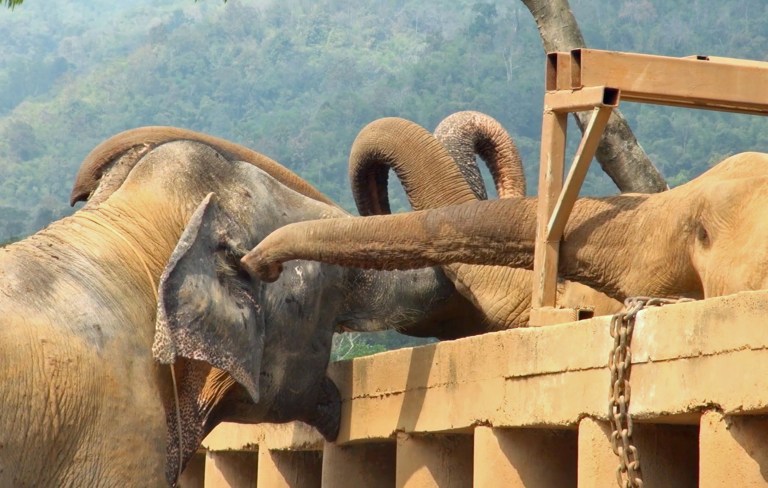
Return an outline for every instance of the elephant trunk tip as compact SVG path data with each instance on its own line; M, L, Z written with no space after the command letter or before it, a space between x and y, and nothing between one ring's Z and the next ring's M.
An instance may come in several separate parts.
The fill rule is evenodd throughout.
M69 203L71 207L74 207L77 202L83 201L87 201L88 197L90 196L90 192L81 188L78 184L73 189L70 195Z
M255 249L244 256L240 261L242 266L251 277L257 278L264 282L270 283L276 281L280 276L283 270L282 262L269 262L262 257L260 252Z

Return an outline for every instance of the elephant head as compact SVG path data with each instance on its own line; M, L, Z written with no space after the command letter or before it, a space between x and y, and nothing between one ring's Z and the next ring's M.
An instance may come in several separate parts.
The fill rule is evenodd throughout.
M399 274L383 275L359 270L347 273L358 293L347 293L347 304L366 310L361 313L350 312L338 317L340 325L349 330L362 331L374 331L392 328L411 336L450 339L482 332L482 315L463 297L455 293L453 285L439 267L432 270L426 270L410 277L410 285L404 291ZM241 160L263 170L287 187L307 197L329 205L335 208L318 207L306 210L306 215L286 214L282 219L276 216L271 221L276 227L293 221L344 216L349 216L332 201L294 173L264 155L225 140L185 129L161 126L136 128L118 134L101 143L87 155L78 172L71 195L71 203L87 199L86 208L97 204L107 198L121 186L134 166L148 151L165 143L177 140L196 141L209 146L225 157L234 160ZM393 308L383 300L375 301L372 297L389 297L393 293L399 294L398 306ZM478 178L471 183L471 191L479 193L485 190L482 180ZM510 181L506 166L500 165L502 175L498 181ZM291 202L295 206L306 208L302 203ZM390 313L400 309L402 313Z
M444 119L436 131L438 141L417 125L401 119L381 119L363 129L353 144L350 159L350 178L356 203L362 216L388 212L386 184L389 168L393 169L401 181L413 208L418 210L477 200L477 193L466 182L480 179L474 159L474 153L480 154L488 166L500 198L520 198L524 196L525 186L521 159L514 143L500 123L487 115L476 112L459 112ZM482 331L502 329L528 324L533 275L530 271L499 266L447 266L444 272L454 280L456 286L484 315ZM612 313L621 308L620 303L579 283L563 281L558 285L559 305L582 308L593 306L598 314Z
M17 377L13 382L3 381L0 408L7 418L0 421L3 437L0 448L0 486L160 485L164 480L173 484L182 467L223 413L217 407L230 398L249 397L251 404L269 403L264 391L269 380L261 376L266 328L263 312L254 306L262 292L260 283L236 269L240 253L263 238L248 223L256 214L257 201L247 200L249 190L257 198L269 198L268 190L248 183L257 167L231 162L209 147L188 140L159 146L138 157L133 149L114 165L122 175L104 174L104 181L114 185L94 204L5 249L0 259L3 356L11 355L0 363L0 378ZM44 368L19 369L23 364L45 364ZM153 342L156 358L173 365L162 367L153 359ZM31 392L23 385L36 385Z
M768 237L768 227L762 218L762 208L768 195L768 155L761 153L742 153L728 158L697 178L668 192L649 195L628 194L611 197L578 199L568 222L560 249L559 273L566 278L581 281L619 300L638 295L703 298L767 287L768 256L761 245ZM536 222L536 198L461 203L454 206L405 214L367 217L346 221L306 222L281 229L260 243L243 261L255 273L271 280L279 269L279 263L298 257L380 269L398 269L418 266L455 263L532 267Z

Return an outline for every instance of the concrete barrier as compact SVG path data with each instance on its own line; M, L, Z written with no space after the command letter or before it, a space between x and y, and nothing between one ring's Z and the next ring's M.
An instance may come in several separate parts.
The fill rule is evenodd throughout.
M427 486L527 487L576 486L580 488L616 486L617 458L611 448L608 415L609 372L606 365L613 342L609 332L609 316L579 322L507 331L389 352L332 364L328 371L341 390L343 402L341 431L337 443L325 444L317 433L302 423L259 426L223 424L206 437L205 486L254 486L266 487ZM635 422L633 442L638 449L645 486L706 487L768 487L768 333L768 292L748 292L725 297L646 310L639 314L632 342L631 398L630 412Z

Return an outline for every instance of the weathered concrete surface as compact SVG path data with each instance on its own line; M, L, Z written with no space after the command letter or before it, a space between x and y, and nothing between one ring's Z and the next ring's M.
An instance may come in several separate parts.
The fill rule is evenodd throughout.
M437 480L439 468L450 453L445 439L471 439L459 446L463 450L451 483L484 485L495 476L533 480L546 474L525 474L518 466L525 453L515 451L516 436L532 435L531 446L545 447L546 440L522 428L578 430L578 486L613 486L617 462L605 434L609 374L606 364L612 344L607 316L576 323L514 330L396 351L333 364L328 370L343 395L342 422L338 443L325 445L323 476L339 473L338 460L364 445L396 440L396 486L444 486ZM632 344L633 358L631 412L636 422L636 443L647 480L674 480L677 486L716 486L732 486L731 469L746 471L738 486L765 486L768 472L768 447L765 443L768 421L753 416L768 413L768 333L765 318L768 314L768 292L750 292L726 297L647 310L639 315ZM203 443L210 451L259 449L323 450L322 437L302 423L261 426L220 425ZM505 456L511 464L496 471L478 462L478 456ZM727 422L706 414L701 425L701 446L697 444L701 413L712 409L726 415ZM473 454L471 432L478 426ZM465 464L475 456L475 471ZM573 454L564 467L576 462Z
M610 486L616 486L616 469L618 465L618 460L612 449L610 441L610 428L609 423L586 417L579 423L578 432L578 488L602 488Z
M479 426L474 429L474 451L473 486L488 488L542 488L575 486L577 473L577 438L576 431L563 429L497 428Z
M265 424L251 425L228 423L221 424L204 439L203 444L204 448L211 451L224 451L228 450L245 451L253 451L261 449L282 450L323 450L323 439L315 429L301 422L293 422L286 424Z
M205 477L204 487L209 488L250 488L254 486L257 470L257 460L256 453L250 452L206 452Z
M395 482L396 447L394 442L378 442L342 446L330 443L326 444L323 453L322 486L330 488L335 487L357 486L371 488L391 488Z
M724 416L716 411L708 411L701 418L700 451L700 488L728 488L737 486L745 488L762 487L768 486L768 416Z
M473 481L473 439L472 435L454 434L432 435L417 436L403 433L397 436L396 488L471 488Z
M256 479L256 486L274 488L317 488L321 487L322 457L320 451L274 451L262 448L258 453L258 473Z
M205 452L197 452L187 464L177 483L178 488L204 488L205 472L206 456Z
M575 427L582 417L606 418L609 374L606 365L612 343L607 316L586 321L545 327L512 330L414 348L388 352L331 365L330 372L345 398L339 441L389 438L396 432L446 431L480 424L501 427L544 426ZM768 407L768 396L758 393L768 390L768 378L762 365L768 364L768 337L763 320L768 313L768 292L751 292L699 302L673 305L640 313L633 340L632 397L631 410L637 418L658 418L696 423L698 416L673 418L716 405L726 413L761 410Z
M667 486L679 488L695 488L698 484L698 428L694 425L658 424L647 424L635 423L632 441L639 453L642 478L645 486ZM578 488L602 488L608 486L617 486L616 476L619 460L612 450L610 439L611 430L608 422L585 418L579 423L578 454Z

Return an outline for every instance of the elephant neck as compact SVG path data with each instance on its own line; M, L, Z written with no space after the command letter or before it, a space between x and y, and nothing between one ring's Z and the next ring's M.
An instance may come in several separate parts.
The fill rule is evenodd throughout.
M631 296L674 296L695 294L696 284L680 282L676 258L680 253L672 251L683 244L675 218L661 220L661 216L671 213L669 192L655 194L627 194L605 198L584 198L577 201L567 225L560 247L559 274L564 278L582 282L599 290L614 298L621 300Z
M148 316L151 320L155 314L158 282L163 269L183 228L182 223L161 228L158 217L163 214L158 207L148 205L144 213L108 202L93 208L84 209L58 222L20 243L23 253L76 296L92 296L94 291L100 291L102 297L113 301L108 308L111 312L128 318L131 323L142 323Z

